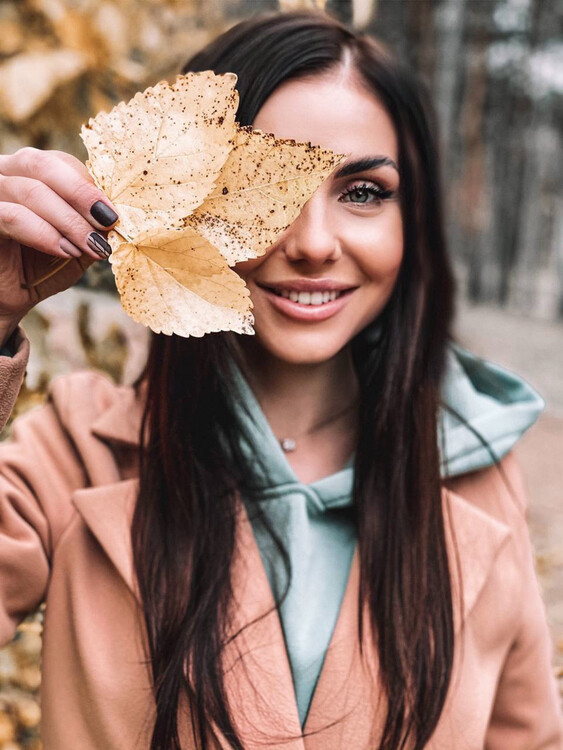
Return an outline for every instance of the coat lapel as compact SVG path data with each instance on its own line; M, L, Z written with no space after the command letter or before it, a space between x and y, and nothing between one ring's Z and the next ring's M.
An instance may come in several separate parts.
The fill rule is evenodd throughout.
M233 567L233 592L234 596L233 617L223 658L225 673L225 686L234 717L245 748L252 750L266 747L293 750L304 750L292 676L281 625L269 583L245 508L241 502L238 520L237 545Z
M510 536L510 530L508 526L494 518L451 490L443 490L443 503L446 533L446 541L450 563L454 609L454 621L456 634L473 608L487 580L499 553Z
M91 429L95 436L107 441L127 444L133 446L138 446L142 419L142 405L146 388L141 387L141 392L138 397L132 387L120 389L119 395L111 405L101 413L93 423Z
M358 597L360 573L359 557L357 549L352 562L348 583L341 608L311 704L304 728L306 750L336 750L340 748L359 748L378 747L374 737L374 728L380 727L384 707L378 699L381 692L378 686L378 663L376 651L370 645L361 652L358 639L359 607ZM364 643L371 643L371 630L368 620L364 615Z
M138 479L129 479L120 482L77 490L73 495L72 503L125 582L139 600L139 596L134 577L131 538L131 523L139 486Z

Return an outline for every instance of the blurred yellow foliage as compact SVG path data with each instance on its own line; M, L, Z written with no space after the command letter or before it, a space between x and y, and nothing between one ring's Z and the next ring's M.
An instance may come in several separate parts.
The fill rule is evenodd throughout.
M41 746L37 733L41 713L38 700L38 693L41 682L39 662L41 649L42 610L24 622L20 627L16 638L9 647L0 651L0 749L5 750L40 750Z
M4 0L0 9L0 138L2 152L10 152L24 145L65 150L83 157L84 152L78 138L80 125L100 110L109 110L117 101L128 99L137 91L177 72L184 61L212 36L228 25L220 8L227 3L204 3L199 0L26 0Z

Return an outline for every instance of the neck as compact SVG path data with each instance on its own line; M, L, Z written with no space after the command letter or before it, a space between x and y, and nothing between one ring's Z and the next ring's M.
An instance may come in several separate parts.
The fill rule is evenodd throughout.
M349 348L343 350L331 359L317 364L295 364L282 361L272 356L256 344L246 352L251 374L251 384L258 400L274 432L279 438L305 434L334 415L340 414L348 405L352 406L358 395L359 387Z

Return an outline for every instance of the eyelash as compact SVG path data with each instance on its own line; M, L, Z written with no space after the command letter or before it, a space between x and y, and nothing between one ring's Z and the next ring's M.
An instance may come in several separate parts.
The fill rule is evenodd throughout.
M391 190L385 189L378 185L372 185L365 183L358 183L352 185L347 188L340 194L339 199L340 200L358 191L364 191L375 198L374 200L363 202L356 202L348 201L354 205L367 205L380 204L385 200L393 197L395 193Z

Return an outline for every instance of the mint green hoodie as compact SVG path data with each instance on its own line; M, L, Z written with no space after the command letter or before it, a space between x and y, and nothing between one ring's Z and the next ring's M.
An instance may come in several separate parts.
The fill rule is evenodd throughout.
M300 718L303 726L336 621L345 589L356 542L352 511L353 463L336 473L306 486L297 479L250 388L241 378L238 385L249 414L241 414L248 432L242 447L255 468L252 485L253 494L261 511L282 542L288 554L291 567L291 583L279 608L280 617L293 677ZM538 416L543 407L543 401L535 391L521 379L503 368L478 358L453 344L448 353L447 369L442 388L442 406L439 419L442 475L450 477L487 467L506 454ZM283 558L251 501L245 498L255 536L276 601L280 601L287 587Z

